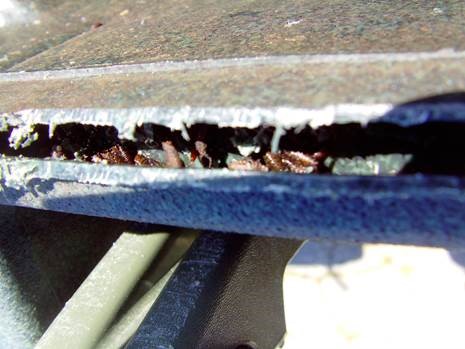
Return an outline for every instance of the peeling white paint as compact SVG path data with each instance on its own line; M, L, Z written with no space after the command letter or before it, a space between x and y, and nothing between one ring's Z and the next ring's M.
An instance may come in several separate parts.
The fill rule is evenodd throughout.
M2 114L0 118L0 130L6 131L10 126L19 129L17 137L30 135L30 127L39 124L49 125L50 137L57 125L72 123L100 126L113 126L118 130L120 138L130 140L134 139L134 132L137 127L147 123L163 126L186 133L186 127L201 123L215 125L219 127L246 128L252 129L262 126L272 126L285 130L293 128L301 130L305 125L314 128L336 124L357 123L363 125L378 121L382 116L384 122L388 122L404 127L421 124L432 121L451 122L465 122L465 103L432 103L401 106L394 106L390 104L348 104L330 105L320 108L305 108L283 107L274 108L220 107L154 107L119 109L88 108L68 109L31 109L8 114Z
M69 123L75 123L99 126L113 126L118 130L120 139L134 139L134 132L137 127L147 123L151 123L187 133L186 128L199 123L213 124L220 127L247 128L256 128L260 126L276 126L285 130L291 128L309 126L314 128L335 123L343 123L354 122L365 124L369 121L373 120L391 110L393 106L386 104L360 105L348 105L328 106L323 108L311 109L286 107L272 108L257 108L235 107L226 108L204 107L156 107L121 109L94 109L90 108L72 109L35 109L25 110L10 114L3 114L0 120L0 128L6 130L9 126L18 128L18 139L23 134L28 134L31 125L42 124L49 125L49 132L52 137L56 126Z
M14 128L10 134L9 139L9 146L15 149L24 148L30 146L34 142L38 140L39 136L37 132L35 132L33 124L26 124L19 127Z

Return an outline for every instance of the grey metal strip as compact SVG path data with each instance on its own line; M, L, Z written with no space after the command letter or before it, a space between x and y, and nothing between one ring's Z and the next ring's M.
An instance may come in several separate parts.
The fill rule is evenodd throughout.
M345 54L288 55L276 56L265 56L234 58L215 59L184 61L173 61L150 63L113 65L109 66L41 71L31 71L0 73L0 81L25 81L80 78L108 75L151 73L191 70L200 70L239 67L241 68L259 66L282 66L295 65L344 63L355 64L362 64L380 62L415 62L429 60L465 58L465 51L456 51L452 49L443 49L438 51L424 52L404 52Z

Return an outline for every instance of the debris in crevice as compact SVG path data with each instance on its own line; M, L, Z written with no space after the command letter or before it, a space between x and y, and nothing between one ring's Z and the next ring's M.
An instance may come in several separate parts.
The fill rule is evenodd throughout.
M138 153L134 158L134 164L138 166L155 167L162 167L162 163L154 159L147 157L140 153Z
M52 144L50 139L48 136L48 127L45 125L31 125L30 128L16 128L10 127L0 133L0 153L7 156L19 156L43 158L44 157L50 156ZM18 143L12 144L12 139L18 137ZM21 135L21 131L25 131L26 134ZM32 138L35 140L31 142ZM24 141L20 141L21 138Z
M114 146L121 143L118 137L118 133L115 127L96 126L77 124L68 124L56 126L51 140L52 146L52 151L66 159L72 160L74 159L86 161L90 161L92 157L101 152L105 152Z
M266 125L255 129L225 127L203 124L192 125L186 129L188 141L180 130L172 130L167 127L153 124L143 124L136 128L133 142L120 138L117 129L111 126L95 126L76 123L57 125L50 137L50 125L31 125L27 130L10 127L0 133L0 151L3 155L82 161L106 164L117 164L166 168L202 168L206 169L223 168L234 170L263 171L278 171L305 174L323 174L384 175L420 173L447 174L465 174L465 165L461 153L465 146L465 125L461 123L436 123L407 127L379 123L363 126L359 124L338 124L314 129L308 126L294 129L280 130ZM280 149L273 149L278 143ZM24 137L17 138L21 133Z
M33 125L26 125L13 129L10 134L8 139L10 147L14 149L26 148L36 141L38 140L39 136L35 129Z
M305 154L301 152L289 151L285 151L283 152L276 152L274 153L270 152L264 155L264 160L265 164L270 171L281 171L297 173L329 173L329 168L325 166L324 162L327 156L324 152L318 152L311 154Z
M232 161L227 167L231 170L254 171L260 171L264 172L268 171L268 167L263 164L258 160L253 160L249 158L243 158L245 159L236 160Z
M166 141L162 142L162 147L165 153L165 167L168 168L181 168L185 167L183 162L180 157L178 152L171 141Z
M365 157L342 158L334 159L327 158L327 166L331 168L331 173L337 175L395 175L401 173L405 167L412 159L412 154L384 154L382 155L373 155Z
M202 141L195 141L194 146L195 144L195 149L193 152L192 160L195 160L196 157L198 157L204 168L212 168L213 163L213 159L209 154L208 156L207 147L208 147L206 143Z
M281 138L285 133L285 129L281 126L280 125L275 128L271 142L271 151L275 153L279 151L279 145Z
M92 156L91 161L96 163L113 164L134 164L134 158L128 149L124 148L119 144L117 144L104 151L98 153Z

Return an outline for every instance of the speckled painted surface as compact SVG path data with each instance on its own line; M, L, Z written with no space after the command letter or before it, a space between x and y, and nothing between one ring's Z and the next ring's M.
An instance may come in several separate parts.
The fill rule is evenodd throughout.
M238 171L166 170L120 166L81 165L71 162L51 162L44 167L29 161L29 168L2 160L2 193L0 200L2 204L23 206L136 221L229 232L298 238L302 239L315 238L361 242L377 242L442 246L463 246L465 242L465 194L465 179L450 177L401 176L397 177L310 176L273 173L265 174L246 173Z
M11 70L42 70L95 65L150 62L169 60L185 60L263 55L372 52L433 51L443 48L463 49L465 40L465 13L463 1L435 1L419 0L406 2L401 0L389 1L338 0L322 2L317 0L284 1L270 0L249 1L205 0L120 1L94 0L75 12L79 15L101 19L103 26L94 31L87 30L81 35L14 66ZM55 31L62 25L65 34L68 30L65 24L71 21L66 16L67 10L57 8ZM83 31L82 24L78 23L73 33Z

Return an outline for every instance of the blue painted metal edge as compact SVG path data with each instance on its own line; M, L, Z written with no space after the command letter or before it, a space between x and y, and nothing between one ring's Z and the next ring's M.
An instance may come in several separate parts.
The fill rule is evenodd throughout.
M49 210L143 222L218 231L306 239L326 239L356 242L377 242L452 247L465 244L465 178L442 176L425 176L419 175L390 177L302 175L279 173L261 173L221 170L176 170L82 163L64 161L5 158L0 159L0 203Z

